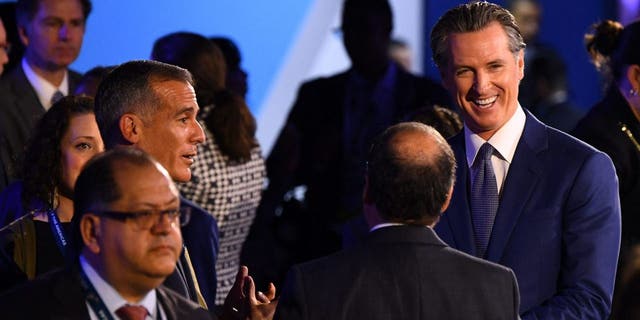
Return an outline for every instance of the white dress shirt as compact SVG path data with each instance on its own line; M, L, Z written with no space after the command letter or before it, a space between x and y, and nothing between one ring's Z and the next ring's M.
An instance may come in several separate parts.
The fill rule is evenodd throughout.
M145 307L148 312L146 319L149 320L166 319L164 312L157 304L157 299L156 290L150 291L139 303L133 304L128 302L109 284L104 280L86 260L81 254L80 259L80 264L82 269L102 300L114 319L118 319L115 313L119 308L125 305L137 305ZM90 318L93 320L99 320L88 302L86 304L89 311ZM156 314L158 309L160 309L160 315Z
M69 93L68 76L68 71L66 71L62 82L58 88L39 75L31 68L29 64L23 56L21 64L27 79L31 85L33 87L42 106L47 110L52 106L51 100L56 91L60 91L66 97Z
M515 113L488 141L486 141L475 133L473 133L465 124L464 129L466 153L467 162L470 171L471 187L475 183L474 179L477 171L477 167L473 166L475 158L481 146L486 142L488 142L495 150L491 158L491 162L493 167L500 196L502 193L502 187L507 175L509 167L513 159L518 143L523 132L526 120L526 115L519 104Z

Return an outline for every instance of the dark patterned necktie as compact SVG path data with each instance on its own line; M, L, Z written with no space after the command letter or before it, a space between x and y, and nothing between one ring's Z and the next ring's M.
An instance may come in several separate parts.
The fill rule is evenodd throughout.
M64 97L64 95L61 91L57 90L53 95L51 99L51 103L52 105L56 103L58 101Z
M122 320L143 320L147 317L148 312L146 308L142 306L125 305L116 310L116 315Z
M473 186L471 192L471 201L472 219L474 227L474 235L477 252L477 257L484 257L489 241L499 202L497 186L495 174L491 163L491 159L494 149L489 143L484 143L479 150L475 160L476 166L476 173Z

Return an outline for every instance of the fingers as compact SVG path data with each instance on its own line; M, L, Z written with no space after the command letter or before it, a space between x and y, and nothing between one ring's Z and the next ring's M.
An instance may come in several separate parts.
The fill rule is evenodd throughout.
M263 302L258 298L256 298L256 295L255 284L251 276L247 276L245 285L246 287L247 294L249 301L250 305L256 305ZM265 295L260 292L258 293L263 296Z
M273 283L269 283L269 288L266 294L266 298L270 301L275 299L276 295L276 288L274 284Z

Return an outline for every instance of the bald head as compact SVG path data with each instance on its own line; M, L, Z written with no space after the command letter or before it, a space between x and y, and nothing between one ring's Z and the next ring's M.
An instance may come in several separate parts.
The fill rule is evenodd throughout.
M411 224L432 225L446 207L455 177L455 160L453 152L444 138L432 127L414 122L408 122L389 127L375 142L369 154L367 176L368 180L367 195L366 199L375 205L380 216L385 221Z

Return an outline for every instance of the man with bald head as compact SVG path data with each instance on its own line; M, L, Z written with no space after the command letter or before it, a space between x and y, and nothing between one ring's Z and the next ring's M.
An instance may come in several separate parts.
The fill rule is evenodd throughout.
M432 229L449 203L455 178L455 160L453 152L441 135L434 128L418 123L402 123L385 130L374 144L369 153L363 199L364 214L371 231L365 242L355 247L324 258L293 267L290 271L275 315L276 319L458 319L466 318L487 319L514 319L518 317L519 299L515 277L510 269L453 250L440 240Z

